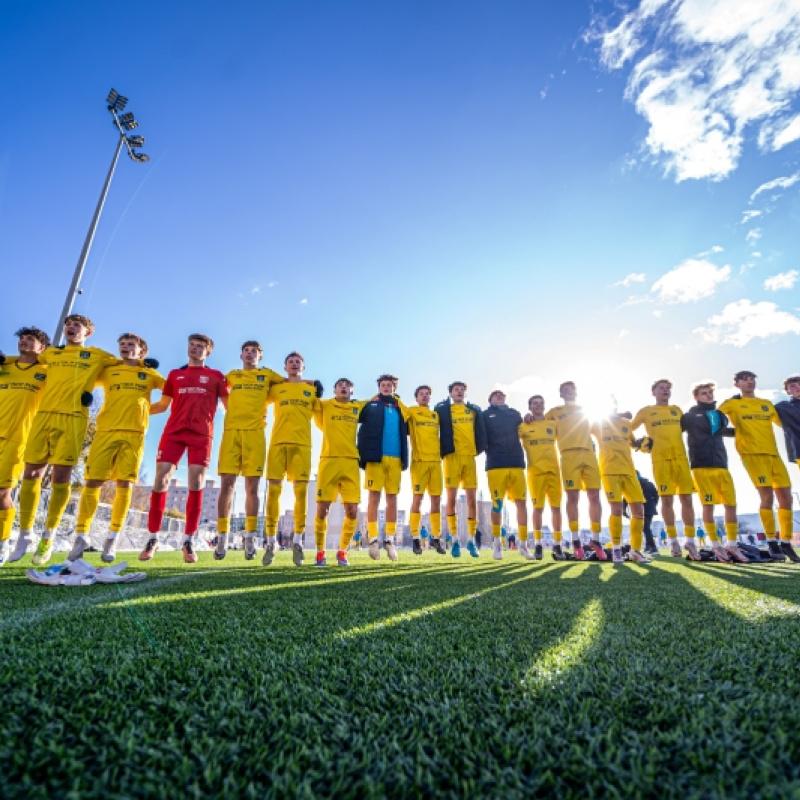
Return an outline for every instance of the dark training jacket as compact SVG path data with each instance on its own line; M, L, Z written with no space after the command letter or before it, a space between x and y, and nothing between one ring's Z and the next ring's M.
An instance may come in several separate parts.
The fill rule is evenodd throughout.
M782 423L788 458L795 461L800 460L800 400L792 398L787 401L782 401L775 404L775 408Z
M361 468L365 469L368 462L381 462L383 455L382 448L385 417L384 412L384 404L398 405L394 398L384 399L381 395L365 405L359 417L360 426L357 436L357 444L360 456L359 463ZM401 460L401 469L405 470L408 466L408 425L398 407L398 413L400 430Z
M517 411L507 406L490 406L482 413L486 432L486 470L506 468L525 468L524 453L518 431L520 425L523 421L521 414Z
M734 429L728 426L729 419L719 411L720 428L712 435L710 420L706 412L716 410L716 402L713 403L698 403L687 411L681 419L681 429L687 433L688 454L691 468L728 468L728 460L724 437L734 437Z
M451 401L447 399L437 404L434 409L439 414L440 432L440 451L442 458L455 452L452 417L451 412ZM475 413L474 425L476 452L481 455L486 449L486 431L483 417L483 413L479 407L470 403L465 404Z

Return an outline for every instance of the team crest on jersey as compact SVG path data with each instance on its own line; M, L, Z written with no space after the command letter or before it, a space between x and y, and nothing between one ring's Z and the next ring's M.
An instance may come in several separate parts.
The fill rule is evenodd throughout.
M671 410L670 412L672 416L677 416L677 412L675 410Z
M305 391L304 389L303 394L304 396L308 397L311 395L310 391Z
M140 372L139 374L138 372L138 379L141 380L145 380L147 376L146 373L144 373Z
M84 359L88 359L91 357L91 353L87 351L82 351L80 354L80 358Z
M546 432L548 435L552 435L553 434L553 430L551 428L547 428L546 431Z
M209 382L209 380L208 376L199 376L199 382L205 384Z
M33 377L35 378L33 379L40 381L44 381L46 377L46 375L42 373L34 373Z
M266 381L265 380L265 376L261 375L259 375L255 377L257 377L257 381L262 382Z
M768 407L762 404L761 409L764 412L768 412Z

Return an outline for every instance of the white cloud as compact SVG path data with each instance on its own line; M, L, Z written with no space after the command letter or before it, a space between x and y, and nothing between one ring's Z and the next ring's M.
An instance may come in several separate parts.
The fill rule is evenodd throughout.
M706 341L743 347L755 338L769 339L790 333L800 334L800 318L788 312L780 310L775 303L767 302L754 303L746 298L725 306L720 314L710 317L707 322L707 327L696 328L695 333L702 334Z
M800 88L800 3L796 0L642 0L638 8L626 14L616 27L596 33L601 42L601 62L612 70L632 65L625 95L650 125L644 145L652 157L661 161L677 181L705 178L720 180L737 168L746 134L755 133L762 150L777 150L800 137L800 117L791 105Z
M261 287L257 285L251 289L251 294L255 295L256 294L260 293L261 289Z
M729 280L731 273L731 266L717 267L707 260L688 259L680 265L669 271L653 284L651 291L656 293L661 301L672 304L694 302L713 295L718 285Z
M631 284L644 282L646 275L645 273L630 273L624 278L612 285L617 286L629 287Z
M759 251L755 251L751 252L751 257L756 258L760 258L762 257L762 253Z
M308 304L308 299L306 298L304 298L299 301L299 304Z
M630 334L630 331L625 329L621 329L623 330L620 330L618 338L622 339L626 337Z
M771 291L775 291L793 288L800 275L797 270L791 270L784 273L780 273L770 277L764 281L764 289Z
M790 176L777 178L762 184L756 188L750 197L751 203L759 195L765 192L769 192L775 189L785 189L789 188L800 181L800 171ZM755 216L762 212L751 212Z
M527 409L527 405L528 399L531 395L543 392L543 381L541 377L537 375L527 375L522 377L518 378L507 384L496 382L493 388L503 391L507 396L508 405L522 409Z
M653 315L657 318L661 318L663 315L663 310L658 309L653 311Z
M762 215L764 213L759 210L747 210L743 212L741 224L745 224L752 219Z
M278 285L278 282L276 281L271 281L267 284L267 288L273 288Z
M747 243L752 246L762 237L762 230L759 228L755 228L749 231L748 231L745 237Z

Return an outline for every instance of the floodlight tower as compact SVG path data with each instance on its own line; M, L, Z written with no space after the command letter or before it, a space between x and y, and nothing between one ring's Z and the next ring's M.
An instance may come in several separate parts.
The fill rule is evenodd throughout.
M136 150L145 143L145 137L127 134L139 126L132 112L122 113L129 100L112 88L106 100L107 108L112 115L113 123L119 135L113 158L76 266L71 283L53 338L53 343L61 343L64 320L71 312L76 295L82 292L79 285L114 173L122 147L125 147L130 158L135 162L144 163L150 160L149 156Z

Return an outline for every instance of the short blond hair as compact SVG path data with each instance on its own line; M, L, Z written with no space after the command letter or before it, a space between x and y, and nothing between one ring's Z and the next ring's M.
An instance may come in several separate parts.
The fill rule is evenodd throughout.
M700 390L705 388L709 388L713 391L716 387L716 384L711 381L705 381L697 383L692 386L692 396L696 399Z
M651 387L651 392L655 390L656 386L662 383L666 383L669 387L671 389L674 387L671 381L665 378L656 380Z

